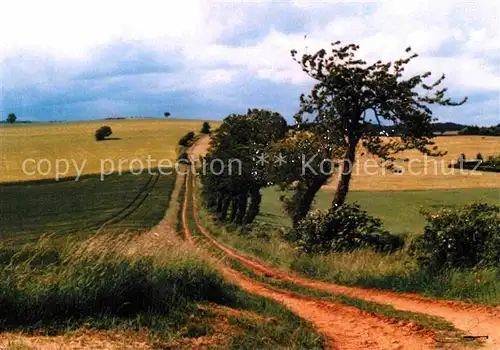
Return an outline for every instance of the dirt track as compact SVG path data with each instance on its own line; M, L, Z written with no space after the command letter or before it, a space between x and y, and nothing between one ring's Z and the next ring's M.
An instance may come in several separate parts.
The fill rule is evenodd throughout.
M305 297L251 280L233 269L226 267L221 264L220 269L224 276L250 293L261 295L275 300L283 304L298 315L312 323L327 339L329 347L333 349L424 349L435 349L435 339L434 334L420 330L412 325L397 325L392 321L357 309L353 307L316 300L312 298ZM194 242L191 232L187 224L187 220L183 220L184 235L187 241ZM187 218L187 206L183 206L183 218ZM202 228L196 215L195 217L198 228ZM190 195L188 187L186 188L185 197Z
M310 280L293 274L287 274L260 262L245 257L215 240L201 225L197 216L196 199L193 191L193 212L200 232L228 255L236 259L253 270L278 279L289 281L302 286L331 292L369 301L390 305L400 310L417 312L440 317L450 322L458 329L469 335L480 336L488 335L489 339L484 344L484 349L500 349L500 310L491 310L486 307L471 305L459 302L433 300L412 294L398 294L393 292L342 286L330 283ZM342 325L338 325L332 320L327 321L335 325L333 332L323 327L322 318L328 319L328 308L320 307L321 315L318 321L316 312L308 316L307 311L313 309L311 305L305 306L303 298L295 296L289 293L280 292L247 279L236 271L224 272L230 277L237 282L241 285L245 284L248 289L252 287L262 295L267 289L268 296L280 301L298 314L314 323L325 335L331 336L339 348L363 348L365 342L373 341L373 335L380 344L370 344L369 348L374 349L378 348L385 349L398 348L398 344L391 344L390 339L394 340L400 336L401 327L391 326L392 337L383 338L384 330L370 327L369 315L354 315L352 310L342 310L341 321ZM405 340L403 349L417 348L422 349L433 348L428 338L410 333L409 337L416 340L413 346ZM359 341L355 347L344 337L351 331L344 326L349 324L348 317L352 320L354 327L350 330L355 333L354 339ZM192 154L201 155L206 152L206 143L199 142L192 150ZM383 320L378 319L377 324L382 327ZM333 313L339 314L339 305L334 306L338 309ZM366 334L371 334L367 339Z

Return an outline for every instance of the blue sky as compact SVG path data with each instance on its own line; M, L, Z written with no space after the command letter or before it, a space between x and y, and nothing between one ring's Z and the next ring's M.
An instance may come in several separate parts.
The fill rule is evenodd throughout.
M180 1L87 1L83 2L19 0L1 3L0 40L0 111L3 117L14 111L20 119L45 120L72 120L122 116L161 116L167 109L174 117L217 119L252 108L266 108L281 112L289 121L297 109L299 95L309 91L313 83L290 57L290 49L310 52L327 46L333 41L353 42L361 45L360 53L367 61L399 59L408 45L421 55L412 65L409 73L432 71L436 75L447 74L446 85L451 95L456 97L469 96L469 102L461 107L435 110L440 120L483 125L499 124L500 67L499 5L492 1L458 2L453 0L427 1L389 1L358 3L350 1L269 1L225 2L188 0Z

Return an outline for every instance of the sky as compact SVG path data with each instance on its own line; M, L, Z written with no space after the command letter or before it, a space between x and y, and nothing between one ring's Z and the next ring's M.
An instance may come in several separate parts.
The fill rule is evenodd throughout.
M314 83L291 57L290 50L295 49L300 53L310 53L329 46L334 41L360 44L360 56L368 61L395 60L404 56L406 47L410 46L419 56L408 69L408 74L432 71L434 76L446 74L445 86L449 88L449 95L458 99L468 95L469 101L461 107L440 108L433 111L440 121L453 121L466 124L489 125L500 123L499 108L500 96L500 2L491 0L463 1L459 0L385 1L372 2L299 0L281 1L213 1L207 0L117 1L18 0L0 2L0 111L2 120L9 113L15 113L20 120L74 120L110 117L147 116L161 116L168 110L174 118L221 119L232 113L245 113L248 108L264 108L279 112L290 121L298 108L300 94L309 92Z

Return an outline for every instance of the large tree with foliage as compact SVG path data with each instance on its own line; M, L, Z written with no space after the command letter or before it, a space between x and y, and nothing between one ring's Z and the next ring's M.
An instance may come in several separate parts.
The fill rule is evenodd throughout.
M15 123L17 119L16 115L14 113L10 113L9 115L8 113L8 116L6 120L7 123Z
M323 49L313 54L304 54L299 60L296 49L291 51L292 56L301 66L304 72L317 81L310 94L300 96L301 107L295 119L299 124L312 116L314 122L328 129L338 131L345 145L345 152L342 163L342 171L332 205L336 208L344 203L349 189L352 168L356 158L356 147L361 143L368 152L378 157L392 169L396 154L407 149L414 149L431 156L443 155L430 139L434 136L432 130L433 113L431 109L432 105L455 106L465 103L466 99L456 102L445 96L447 89L440 87L445 75L430 83L423 81L431 76L431 72L409 76L404 75L405 67L419 55L412 54L410 48L406 49L408 56L393 62L377 62L370 64L356 56L359 46L354 44L343 45L338 41L332 44L330 53ZM381 131L384 124L394 125L400 134L395 138L386 139L373 127L373 123L379 126Z
M286 121L280 114L266 110L254 109L249 109L246 115L233 114L224 119L223 123L212 135L209 152L205 158L206 167L203 175L204 193L207 204L221 220L226 220L229 209L231 209L231 215L229 220L239 224L252 222L259 212L261 197L260 189L268 184L267 173L265 165L262 161L265 149L270 143L284 137L288 127ZM241 166L240 172L238 161Z
M336 163L332 159L338 160L343 154L343 148L338 143L341 138L318 125L311 127L291 130L286 137L272 144L268 150L270 159L278 159L282 157L287 162L270 164L270 178L274 184L278 185L286 194L281 197L285 211L290 217L294 227L305 217L311 208L316 194L332 175ZM292 195L287 195L289 191Z

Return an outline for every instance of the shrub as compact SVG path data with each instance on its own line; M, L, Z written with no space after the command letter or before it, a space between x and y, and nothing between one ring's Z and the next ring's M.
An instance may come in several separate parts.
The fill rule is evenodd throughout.
M421 265L433 268L466 268L500 266L500 206L483 203L474 203L455 209L444 208L435 213L423 212L427 219L427 224L424 231L424 235L415 241L411 248L412 253L418 260Z
M382 229L382 224L380 219L372 217L365 211L361 210L358 204L351 205L345 204L335 209L331 209L326 212L317 211L311 212L303 219L301 220L295 228L291 230L286 238L293 241L304 251L308 253L325 253L332 252L349 251L362 248L373 248L380 251L391 251L403 246L403 238L392 235Z
M191 164L191 162L189 156L187 152L183 152L178 156L177 161L178 162L182 164L187 164L187 165Z
M476 159L481 161L485 160L484 159L481 153L479 153L476 155Z
M209 123L205 121L202 126L201 131L200 129L200 133L207 134L207 135L211 133L211 127Z
M187 147L191 146L191 144L195 136L195 133L191 131L192 132L189 132L185 135L179 140L179 145Z
M100 141L105 139L103 138L110 136L112 133L111 127L107 126L103 126L101 127L95 131L95 137L96 141Z

